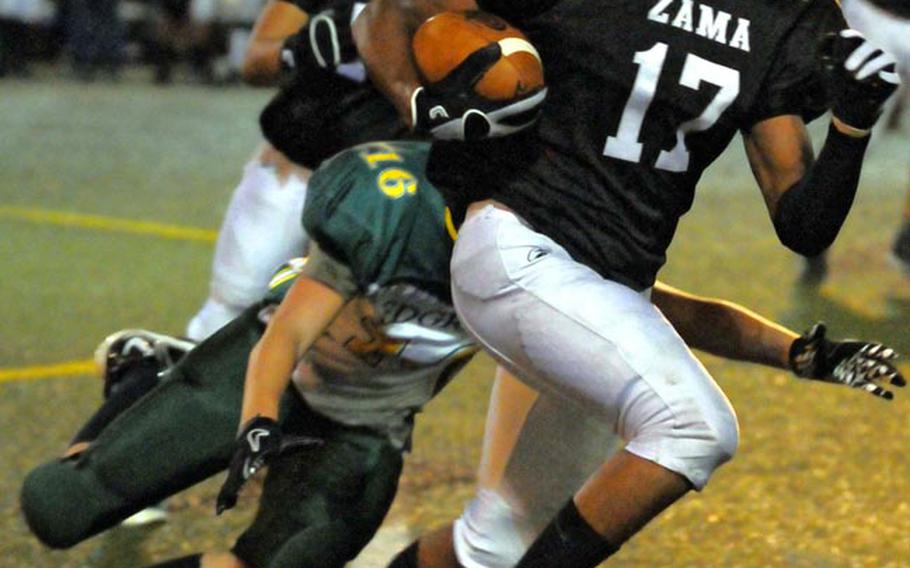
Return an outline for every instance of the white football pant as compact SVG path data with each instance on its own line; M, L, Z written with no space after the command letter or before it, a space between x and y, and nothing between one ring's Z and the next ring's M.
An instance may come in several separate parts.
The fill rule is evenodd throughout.
M454 525L454 544L459 563L468 568L506 568L514 566L552 518L593 472L621 446L621 441L614 433L611 425L579 412L576 406L559 397L541 395L500 369L493 390L489 406L476 494Z
M697 490L703 488L712 472L734 454L738 441L738 428L734 411L718 386L656 307L651 304L647 293L605 279L588 267L573 260L565 250L549 238L533 230L513 213L490 205L472 213L461 227L452 258L452 290L455 307L465 326L494 357L520 379L547 396L558 396L609 425L613 432L626 442L625 450L684 476Z
M275 168L255 159L246 164L242 179L232 195L217 241L213 263L209 297L187 326L186 336L195 341L201 341L240 314L244 309L262 298L274 271L287 260L304 254L308 240L303 229L301 219L308 180L301 178L302 169L298 168L281 181Z

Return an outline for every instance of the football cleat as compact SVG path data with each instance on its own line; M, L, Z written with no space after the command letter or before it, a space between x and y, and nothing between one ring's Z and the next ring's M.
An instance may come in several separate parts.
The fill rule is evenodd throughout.
M168 515L166 500L159 503L148 507L139 511L121 522L121 526L126 527L133 528L151 525L166 522Z
M104 382L104 395L106 399L128 369L144 360L155 364L160 372L170 368L195 346L193 342L141 329L126 329L114 333L105 338L95 351L94 359L97 372Z
M903 271L905 275L910 276L910 221L905 221L900 230L896 236L891 248L891 253L890 257L894 264Z
M813 257L802 257L802 268L797 281L800 286L811 288L818 287L826 280L828 273L827 251Z

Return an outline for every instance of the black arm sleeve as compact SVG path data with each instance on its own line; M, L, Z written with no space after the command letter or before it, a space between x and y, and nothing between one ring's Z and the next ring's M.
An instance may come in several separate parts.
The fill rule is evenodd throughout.
M524 21L537 16L553 8L560 0L477 0L478 8L499 16L514 24Z
M860 176L863 158L870 137L856 138L845 135L831 125L823 148L817 160L807 174L780 197L773 219L774 227L781 242L790 249L804 256L814 256L821 253L833 243L852 205Z

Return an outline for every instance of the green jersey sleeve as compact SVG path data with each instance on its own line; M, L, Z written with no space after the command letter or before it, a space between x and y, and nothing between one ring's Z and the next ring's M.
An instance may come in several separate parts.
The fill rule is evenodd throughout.
M282 265L274 274L269 283L268 290L263 300L267 304L276 304L280 303L299 276L304 276L320 282L339 293L347 301L359 292L357 285L349 268L324 252L315 243L310 246L308 257L304 258L295 258Z
M337 292L348 301L359 291L351 270L344 264L322 251L316 243L312 243L310 247L306 262L301 271L300 275L319 281Z

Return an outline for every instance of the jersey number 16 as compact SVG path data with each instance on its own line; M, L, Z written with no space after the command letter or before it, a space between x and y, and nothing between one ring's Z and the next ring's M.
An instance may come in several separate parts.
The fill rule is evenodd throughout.
M690 53L686 57L679 81L680 85L696 90L705 82L715 85L720 89L700 115L681 124L676 133L676 143L672 149L661 151L655 163L656 168L672 172L686 172L689 165L689 152L684 138L690 133L708 130L715 124L721 115L737 97L740 87L740 76L738 71L710 61ZM622 114L616 134L607 137L603 152L606 156L636 163L640 162L643 146L639 139L645 115L655 95L659 79L668 51L668 44L660 42L649 49L635 53L634 61L639 68L633 87Z

